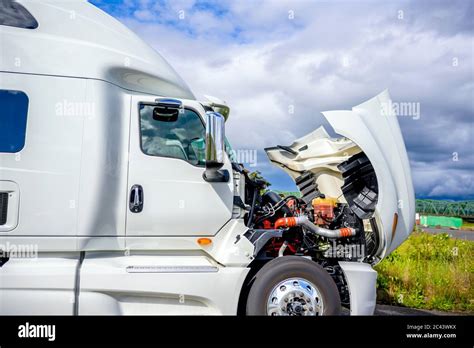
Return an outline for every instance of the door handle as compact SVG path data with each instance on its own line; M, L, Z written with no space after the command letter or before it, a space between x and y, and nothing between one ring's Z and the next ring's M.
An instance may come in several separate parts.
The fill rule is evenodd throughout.
M136 213L140 213L143 209L144 198L143 189L141 185L133 185L131 189L129 203L129 208L131 212Z

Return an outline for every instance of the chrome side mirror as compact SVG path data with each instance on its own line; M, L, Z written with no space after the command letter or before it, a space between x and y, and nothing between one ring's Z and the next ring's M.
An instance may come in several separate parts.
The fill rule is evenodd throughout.
M227 170L220 170L224 163L225 155L225 118L219 113L210 111L206 113L205 153L206 169L203 176L206 181L213 182L228 182L229 178L229 174Z

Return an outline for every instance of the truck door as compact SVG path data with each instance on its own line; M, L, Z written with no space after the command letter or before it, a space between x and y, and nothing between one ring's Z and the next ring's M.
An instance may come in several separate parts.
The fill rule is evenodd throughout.
M158 112L156 97L132 96L129 159L127 218L127 236L213 236L231 217L233 197L232 174L228 183L209 183L202 178L205 167L204 155L205 111L200 103L193 101L183 101L183 107L177 115L164 116ZM223 168L231 172L231 164L227 155Z

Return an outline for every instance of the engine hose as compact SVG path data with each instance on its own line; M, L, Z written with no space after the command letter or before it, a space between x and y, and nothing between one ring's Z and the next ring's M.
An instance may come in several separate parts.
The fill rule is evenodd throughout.
M297 217L293 217L281 218L276 221L274 225L274 229L281 228L285 228L298 226L302 226L317 235L323 236L329 238L341 238L353 236L356 234L356 230L353 228L342 228L333 230L319 227L310 221L307 216L299 216Z
M282 257L284 253L284 252L288 246L288 242L286 240L281 246L278 253L278 257Z
M258 191L259 190L255 187L254 186L253 199L252 197L251 209L249 213L247 224L248 227L252 227L253 225L253 223L252 222L255 209L255 205Z

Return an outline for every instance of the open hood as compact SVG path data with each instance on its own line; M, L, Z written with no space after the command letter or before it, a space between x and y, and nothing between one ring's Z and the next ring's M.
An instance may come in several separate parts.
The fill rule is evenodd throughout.
M331 138L322 126L311 133L295 141L289 146L279 146L265 149L271 162L283 169L294 179L306 171L314 172L319 190L328 197L338 197L339 202L353 201L355 199L347 194L347 173L350 169L350 158L368 158L376 177L377 194L370 192L362 197L361 201L371 197L374 207L369 216L361 211L360 218L372 219L379 241L375 256L380 260L401 244L413 230L415 215L415 200L409 162L397 118L391 107L392 103L388 91L385 91L375 97L349 110L331 111L323 112L323 114L340 138Z

